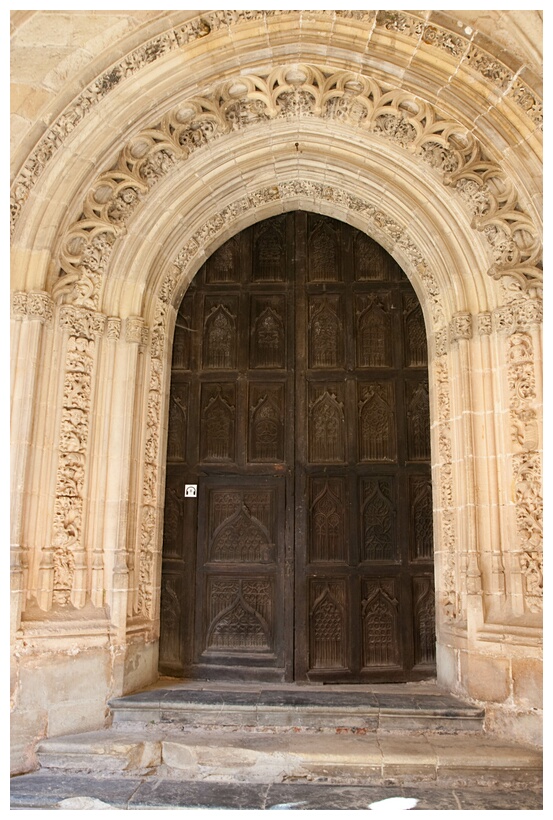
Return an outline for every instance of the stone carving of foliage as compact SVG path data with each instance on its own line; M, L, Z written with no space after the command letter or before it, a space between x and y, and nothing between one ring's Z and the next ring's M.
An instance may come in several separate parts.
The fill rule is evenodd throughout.
M468 312L459 312L454 315L451 322L451 335L452 339L468 339L472 338L472 315Z
M540 443L536 404L537 399L532 335L516 327L522 316L513 309L509 328L514 331L508 337L507 360L512 438L518 450L513 457L514 491L520 566L525 582L525 605L530 612L536 613L542 611L542 575L543 507L541 472L541 458L538 450ZM522 319L527 319L523 310Z
M461 616L457 578L455 525L454 516L454 499L451 433L451 411L448 368L445 357L437 359L434 366L437 392L439 435L438 440L439 478L437 483L441 510L441 531L443 555L443 586L441 594L441 602L446 618L453 622L458 621Z
M43 565L51 564L53 571L53 604L65 606L71 603L78 608L84 606L86 593L86 558L82 532L83 518L84 486L88 445L90 405L96 343L96 337L104 331L105 317L80 308L65 307L60 314L61 324L68 332L59 447L59 456L56 485L52 547L43 558Z
M490 335L492 332L492 314L489 312L483 312L477 315L477 322L479 335Z
M260 20L287 13L274 10L255 11L241 10L237 11L213 11L162 33L125 56L83 90L50 127L26 162L13 185L11 201L12 228L16 222L34 184L53 155L90 111L112 90L124 80L173 50L183 48L189 43L207 36L223 27L233 26L253 19ZM428 25L413 15L395 11L374 11L334 11L318 10L318 14L349 18L372 25L412 37L430 47L440 49L457 59L465 52L464 61L484 79L502 91L508 86L507 94L540 127L543 119L542 104L537 95L506 67L473 43L469 45L465 38L437 25ZM164 158L146 159L142 171L143 179L153 183L159 174L159 164L173 162L173 155L169 150ZM345 104L336 101L332 104L337 113ZM355 117L352 106L350 116Z
M490 274L496 278L509 276L518 290L533 292L541 287L541 247L535 226L518 202L518 194L500 167L492 162L468 130L453 122L443 119L433 107L407 92L382 86L373 79L347 71L335 71L311 65L294 64L279 67L262 76L248 75L225 80L203 96L184 101L166 114L160 123L134 136L122 151L114 167L99 176L83 203L82 216L69 230L60 249L61 278L54 288L54 295L88 307L97 306L97 291L111 246L156 179L212 140L262 120L295 117L333 117L396 143L425 159L460 196L473 215L473 227L485 235L493 262Z
M26 316L32 319L38 319L42 322L48 322L52 319L53 311L53 303L52 299L48 293L42 291L18 292L11 293L11 314L13 318L22 319Z

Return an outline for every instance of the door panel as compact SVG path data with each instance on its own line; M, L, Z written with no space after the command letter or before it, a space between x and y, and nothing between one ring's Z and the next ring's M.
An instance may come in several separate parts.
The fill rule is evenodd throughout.
M434 665L434 608L427 357L423 315L412 287L393 259L363 233L327 217L299 212L267 219L227 241L199 271L180 306L175 333L169 424L162 607L161 671L185 675L335 681L406 680L429 675ZM184 498L184 483L200 485L198 499Z

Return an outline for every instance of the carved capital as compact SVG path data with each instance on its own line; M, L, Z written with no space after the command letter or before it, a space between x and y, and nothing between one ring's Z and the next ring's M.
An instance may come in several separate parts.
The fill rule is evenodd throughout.
M43 322L47 322L52 318L53 308L53 303L48 293L41 291L31 291L27 296L27 315L32 319L37 319Z
M539 299L534 298L525 300L517 304L517 314L518 326L521 330L542 324L543 320L543 302Z
M70 305L63 305L60 309L59 317L60 325L63 329L68 331L71 335L80 336L91 339L104 333L106 318L103 314L88 310L87 308Z
M472 315L468 312L459 312L453 316L450 327L451 329L451 338L455 340L464 339L472 339Z
M479 335L490 335L492 332L492 314L489 312L483 312L477 315L478 331Z
M11 297L11 314L13 319L22 320L27 314L27 293L19 291L20 292L12 292Z
M41 291L32 291L28 293L19 291L11 293L11 314L13 318L21 320L25 317L43 322L51 320L53 312L53 301L48 293Z
M516 318L514 306L504 306L493 311L493 321L496 331L500 333L505 333L507 334L513 332L516 328Z
M140 317L132 316L125 319L125 341L127 342L140 344L142 341L142 336L144 325L144 320Z
M116 317L108 317L106 323L106 334L108 339L117 341L120 337L121 327L121 320Z

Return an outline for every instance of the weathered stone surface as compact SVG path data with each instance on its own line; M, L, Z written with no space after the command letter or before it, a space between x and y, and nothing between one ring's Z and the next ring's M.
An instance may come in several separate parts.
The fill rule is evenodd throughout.
M477 655L473 652L461 653L461 667L463 676L467 682L467 689L470 696L482 701L501 702L506 701L510 694L510 666L507 660L499 658L493 658Z
M531 704L535 707L540 708L543 706L543 674L542 663L535 659L521 659L515 658L512 662L513 693L515 700L525 704Z
M58 775L54 778L40 773L11 779L11 809L64 809L76 808L153 809L158 808L169 809L182 808L273 810L338 810L397 809L440 810L541 809L543 804L541 790L504 790L496 788L470 788L454 789L425 783L418 786L335 786L324 783L254 784L222 784L160 778L122 779Z

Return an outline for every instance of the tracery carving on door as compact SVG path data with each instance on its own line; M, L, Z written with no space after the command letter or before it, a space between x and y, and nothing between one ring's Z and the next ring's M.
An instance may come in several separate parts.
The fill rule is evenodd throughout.
M251 227L226 242L201 268L183 300L176 323L169 421L162 616L162 670L174 674L230 678L308 679L335 681L406 680L428 676L434 669L434 604L427 359L423 315L412 287L393 259L367 235L327 217L299 212L281 215ZM184 484L199 484L198 499L183 498Z

